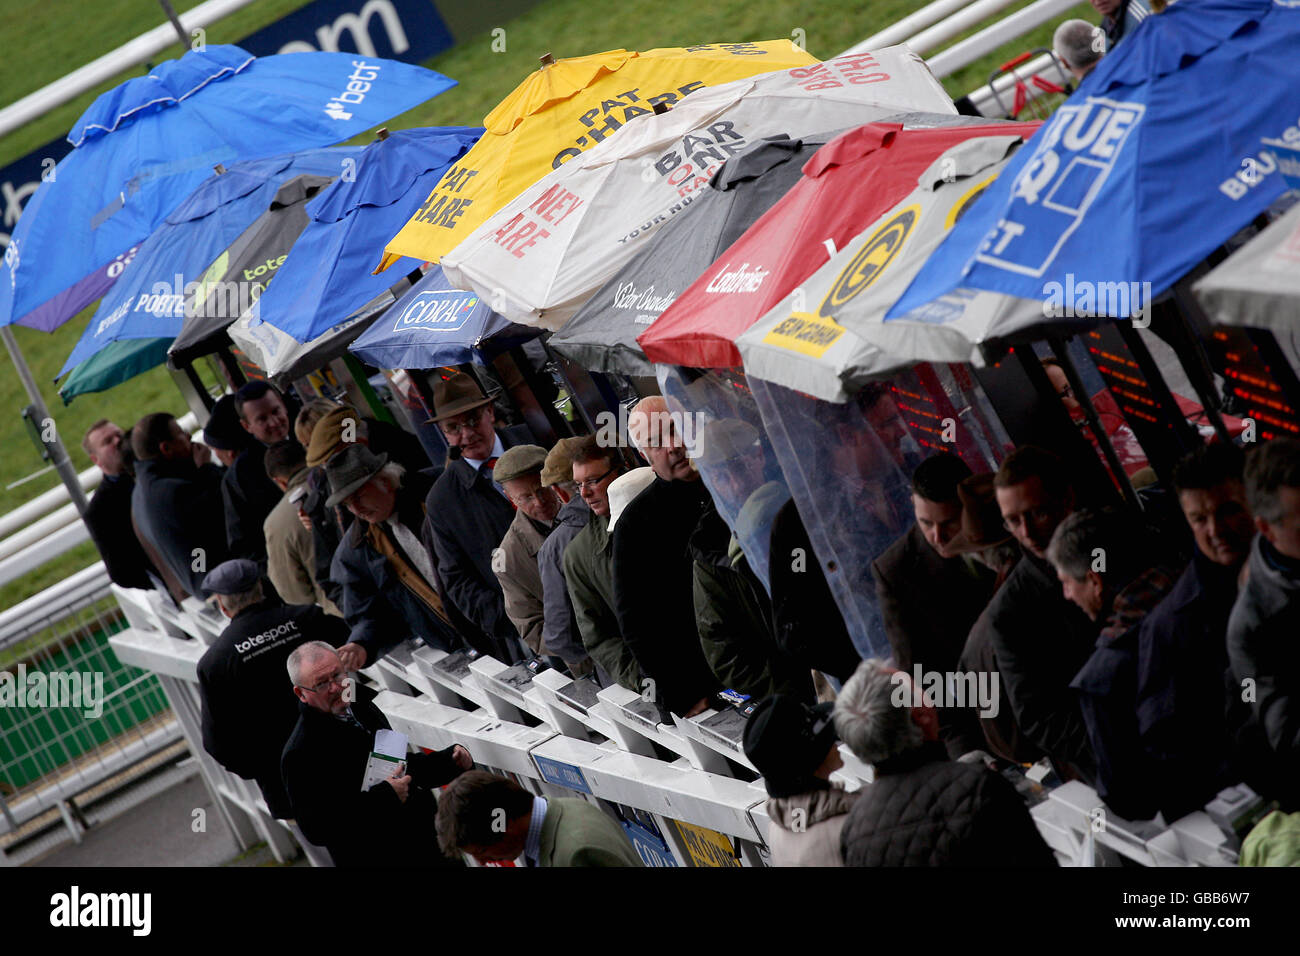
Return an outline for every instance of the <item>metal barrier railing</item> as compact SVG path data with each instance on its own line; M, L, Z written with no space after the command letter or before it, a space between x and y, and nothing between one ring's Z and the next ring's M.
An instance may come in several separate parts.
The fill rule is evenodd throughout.
M105 585L97 595L83 596L73 604L49 609L43 617L29 617L25 628L12 630L0 646L0 850L6 852L61 821L76 840L84 823L77 798L110 782L110 789L124 786L148 770L148 761L182 737L158 680L152 673L120 662L108 642L111 634L124 628L127 621Z
M622 822L647 865L765 865L768 827L765 786L742 751L744 718L734 709L661 724L656 709L630 690L616 686L600 689L550 670L538 674L485 657L472 661L409 642L394 649L364 674L384 689L375 700L393 727L422 748L441 749L457 743L468 747L478 766L510 774L538 794L588 798ZM197 716L195 664L220 628L197 602L163 620L151 593L114 589L132 625L110 639L120 659L156 671L165 686L215 799L244 841L261 833L279 856L293 854L287 828L271 819L252 785L229 774L203 751ZM1226 836L1203 810L1168 825L1126 822L1105 811L1105 827L1096 826L1101 801L1090 787L1073 782L1040 793L1030 812L1044 838L1063 861L1117 862L1120 857L1141 865L1234 865L1236 856ZM851 790L870 785L873 773L842 746L845 766L832 777ZM321 852L294 836L315 863Z

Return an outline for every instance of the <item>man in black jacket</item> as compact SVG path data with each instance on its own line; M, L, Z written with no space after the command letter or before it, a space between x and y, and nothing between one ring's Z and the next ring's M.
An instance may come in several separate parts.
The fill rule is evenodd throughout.
M862 659L853 643L802 518L792 497L780 508L771 526L770 571L774 631L777 647L788 657L841 683L848 679Z
M125 435L122 429L108 419L100 419L89 428L82 440L82 446L94 464L100 468L103 477L89 503L83 518L113 582L124 588L150 589L154 586L149 576L159 574L142 547L132 524L131 499L135 483L123 466L122 447Z
M1050 452L1027 445L1008 456L994 477L995 494L1005 525L1021 545L1024 555L973 627L969 641L977 643L986 636L976 633L987 628L1001 677L1003 705L1010 704L1020 731L1051 758L1064 777L1092 780L1094 769L1082 714L1068 685L1091 653L1099 628L1076 606L1064 598L1055 570L1046 559L1046 549L1056 528L1075 509L1075 495L1062 461Z
M435 867L460 865L443 856L437 843L435 790L474 765L467 749L457 744L440 752L411 754L389 777L363 791L362 784L378 730L392 729L383 714L373 703L375 692L352 681L334 650L321 642L307 642L288 657L287 670L300 704L299 718L283 751L281 765L285 786L302 832L313 843L326 848L337 867Z
M450 602L496 646L495 654L507 663L523 661L527 656L518 632L506 614L503 593L493 567L492 556L514 519L515 510L491 472L506 446L495 431L491 397L483 395L470 376L459 372L434 387L435 415L430 420L439 424L454 455L427 495L428 536Z
M961 530L962 506L957 486L972 474L970 468L955 454L943 453L929 457L913 472L911 483L915 524L871 564L885 627L898 669L911 673L915 663L925 671L953 672L972 626L993 595L996 574L970 556L961 556L952 550Z
M694 601L694 562L687 546L694 531L713 502L688 455L680 432L672 421L664 398L654 395L636 404L629 417L629 434L655 470L655 480L630 502L617 521L613 537L613 579L616 611L624 641L635 657L644 677L654 681L654 698L661 708L683 717L695 716L710 707L710 696L721 688L704 655L697 630Z
M226 770L257 783L274 818L290 818L295 816L285 793L280 771L281 752L298 719L298 708L291 683L286 679L285 666L291 651L309 640L323 641L336 648L346 642L349 630L340 618L324 614L316 605L288 605L264 593L256 563L240 558L219 565L204 579L204 588L216 595L221 610L232 621L208 649L197 665L202 711L203 746Z
M978 762L949 761L938 739L938 717L909 676L873 658L863 662L837 698L833 714L836 731L855 756L874 767L875 782L862 788L839 837L846 866L924 866L1037 868L1057 865L1054 856L1042 839L1022 799L1010 783Z
M155 413L142 418L131 431L136 460L136 485L132 494L132 514L140 534L155 549L177 582L195 597L203 598L202 582L208 571L227 559L228 551L222 512L217 506L223 472L210 462L210 451L203 444L193 443L171 414Z
M1055 568L1066 597L1101 627L1094 651L1071 682L1070 689L1076 692L1096 766L1096 789L1106 804L1123 818L1137 820L1152 818L1159 808L1156 790L1159 776L1140 745L1136 714L1138 629L1143 619L1170 590L1179 570L1160 566L1150 535L1129 515L1114 509L1075 512L1059 524L1048 547L1048 557Z
M1173 476L1174 488L1196 544L1192 560L1165 599L1142 621L1138 639L1137 722L1144 749L1159 766L1159 807L1168 821L1204 806L1222 789L1242 779L1240 767L1234 767L1230 726L1225 726L1224 714L1235 696L1225 692L1227 622L1237 595L1239 574L1249 554L1255 529L1243 481L1244 454L1234 445L1218 442L1200 447L1179 462Z
M268 447L292 437L290 427L291 418L282 395L266 381L252 381L240 388L235 394L234 404L243 428L255 439L227 471L222 484L227 540L231 554L266 563L266 548L263 529L264 521L282 497L281 489L265 474L264 455Z

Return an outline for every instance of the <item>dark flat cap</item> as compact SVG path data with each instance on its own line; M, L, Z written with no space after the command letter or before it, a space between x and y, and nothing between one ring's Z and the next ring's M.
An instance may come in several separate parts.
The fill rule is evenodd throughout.
M222 563L210 571L203 580L202 587L207 592L225 595L239 594L252 590L261 577L258 566L254 561L246 559L233 559Z

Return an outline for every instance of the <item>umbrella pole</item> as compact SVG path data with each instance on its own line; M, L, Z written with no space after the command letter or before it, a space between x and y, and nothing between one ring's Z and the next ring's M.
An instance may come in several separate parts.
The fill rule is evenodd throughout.
M172 24L178 36L182 46L189 46L190 42L190 38L186 33L174 8L170 0L159 0L161 6L164 12Z
M4 326L0 328L0 334L16 368L43 428L45 422L53 422L12 331L11 327ZM50 449L53 464L68 490L71 500L83 516L87 508L87 501L76 471L58 435L57 426L52 433L52 440L46 443Z

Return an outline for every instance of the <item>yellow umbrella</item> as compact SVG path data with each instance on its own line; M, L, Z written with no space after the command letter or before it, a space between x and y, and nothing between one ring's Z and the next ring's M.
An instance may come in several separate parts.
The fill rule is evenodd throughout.
M601 142L634 116L652 112L659 103L670 107L693 90L758 74L820 62L787 39L761 42L709 44L685 48L663 48L640 53L621 50L555 61L543 56L543 66L522 83L485 118L486 133L475 146L451 167L414 215L387 246L377 273L405 255L434 263L515 196L562 163Z

